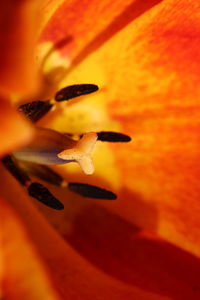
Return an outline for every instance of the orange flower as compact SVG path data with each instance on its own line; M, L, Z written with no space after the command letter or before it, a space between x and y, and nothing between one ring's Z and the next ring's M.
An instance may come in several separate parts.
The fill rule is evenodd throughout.
M39 212L23 190L5 170L0 173L4 181L1 191L8 202L2 199L3 238L2 249L4 265L0 273L5 284L3 292L8 299L42 299L68 299L200 299L198 278L200 274L198 257L200 253L199 220L198 212L199 208L199 158L198 73L199 45L198 30L200 5L191 1L156 0L142 1L70 1L52 1L45 2L41 11L45 13L42 21L38 57L42 62L44 77L43 88L38 95L50 96L65 85L85 82L98 84L101 88L99 92L81 101L76 101L62 105L46 117L40 124L59 130L74 133L103 130L116 130L132 135L133 142L126 145L99 144L94 155L96 169L95 176L84 177L76 166L69 165L59 170L66 178L79 180L112 188L119 196L116 202L103 203L98 200L85 200L66 191L54 190L65 204L64 212L55 212L38 204ZM12 144L12 129L7 134ZM30 262L23 261L24 256ZM51 51L53 44L55 49Z

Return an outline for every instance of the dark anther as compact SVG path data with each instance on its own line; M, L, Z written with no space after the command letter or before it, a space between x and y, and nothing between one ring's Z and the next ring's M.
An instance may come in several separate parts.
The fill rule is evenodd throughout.
M121 133L108 131L100 131L102 132L97 132L98 140L102 141L111 142L130 142L132 138L127 135Z
M110 200L114 200L118 197L115 194L107 190L91 185L88 184L78 183L73 182L68 184L68 188L72 191L81 195L84 197L88 197L92 198Z
M18 108L23 114L33 122L35 122L39 120L42 117L51 109L53 105L49 103L48 99L47 101L34 101L29 103L23 104Z
M8 155L3 158L2 157L2 161L4 165L7 169L16 179L19 182L23 185L25 185L30 179L28 175L19 167L18 166L16 162L14 162L14 161L10 155Z
M68 86L58 91L55 96L55 100L58 101L62 101L74 98L80 96L92 93L98 90L98 86L93 84L81 84L77 85L74 85Z
M34 198L41 202L47 206L54 209L59 210L60 210L64 209L64 205L52 195L48 189L41 184L36 182L33 182L28 188L29 195Z

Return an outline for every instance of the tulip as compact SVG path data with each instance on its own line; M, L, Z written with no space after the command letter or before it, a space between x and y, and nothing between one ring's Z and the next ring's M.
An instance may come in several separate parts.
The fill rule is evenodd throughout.
M2 110L2 155L9 151L18 153L19 147L26 147L35 132L34 128L10 107L9 101L11 93L18 94L23 100L29 92L30 98L49 100L59 90L68 85L84 83L96 84L101 88L98 92L82 98L60 103L37 124L42 127L78 135L83 133L109 130L122 132L132 137L132 143L97 143L94 153L95 175L84 175L77 164L54 167L67 180L99 185L118 194L118 199L112 202L83 198L66 189L48 186L65 205L64 211L55 211L28 197L25 189L2 167L1 206L2 233L0 278L2 282L2 298L15 299L126 299L200 299L199 275L200 240L199 235L199 180L199 124L198 81L199 39L198 30L200 5L191 1L156 0L140 1L51 1L44 2L29 26L13 35L13 49L17 48L16 36L24 36L25 45L21 49L25 57L31 59L33 44L29 44L30 35L26 28L33 29L36 16L40 19L38 31L37 60L40 75L34 65L32 72L36 82L35 87L25 81L33 65L26 62L19 66L13 58L13 73L6 62L0 73L6 72L5 82L2 80L1 95L8 110ZM29 21L36 8L27 9L32 1L16 1L11 15ZM4 61L10 62L11 53L9 48L5 53ZM12 18L7 24L9 28L16 28ZM18 74L17 85L13 84L13 74ZM8 37L1 32L0 44ZM27 76L20 77L21 69ZM25 94L22 89L23 84L26 88Z

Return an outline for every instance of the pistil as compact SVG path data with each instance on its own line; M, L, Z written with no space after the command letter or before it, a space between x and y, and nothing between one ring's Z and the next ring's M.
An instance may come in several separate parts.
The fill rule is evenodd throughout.
M24 147L13 153L14 157L20 160L25 161L46 165L52 165L65 164L71 162L78 162L84 173L88 174L92 174L94 172L94 168L91 156L93 149L97 139L97 133L86 133L79 141L75 141L71 139L66 135L56 131L49 129L36 127L35 133L34 137L30 143Z

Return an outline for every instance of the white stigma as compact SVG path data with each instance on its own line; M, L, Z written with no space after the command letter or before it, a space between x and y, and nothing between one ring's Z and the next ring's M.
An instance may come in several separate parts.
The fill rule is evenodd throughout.
M93 174L94 170L94 167L91 155L94 147L97 140L97 134L92 132L91 132L83 135L83 136L76 144L74 148L65 150L59 153L58 157L62 159L67 160L77 161L85 174Z

